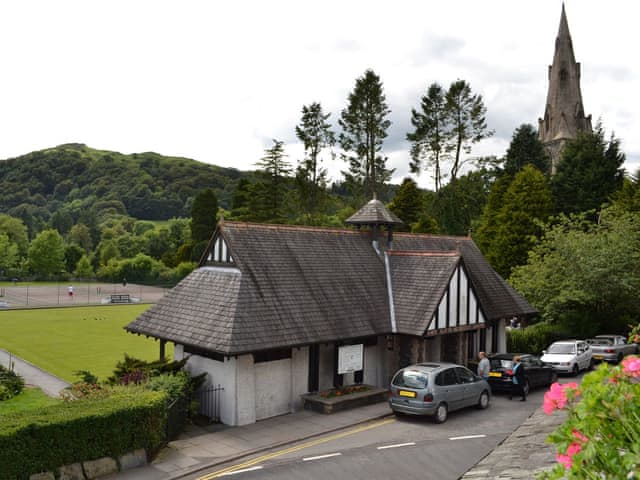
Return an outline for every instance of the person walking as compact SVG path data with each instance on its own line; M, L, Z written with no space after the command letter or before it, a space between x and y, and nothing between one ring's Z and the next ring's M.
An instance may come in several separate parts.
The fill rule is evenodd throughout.
M477 367L477 374L481 377L486 380L489 378L490 366L490 361L486 356L485 352L481 351L477 354L480 360Z
M71 300L73 297L73 287L74 286L70 285L68 287L68 295Z
M512 380L512 387L509 398L511 400L514 395L521 395L521 401L526 401L525 381L526 383L524 368L521 363L521 357L516 355L513 359Z

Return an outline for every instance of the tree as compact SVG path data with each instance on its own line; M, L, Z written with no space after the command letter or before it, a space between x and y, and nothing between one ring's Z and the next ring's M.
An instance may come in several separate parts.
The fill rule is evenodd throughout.
M413 108L411 122L415 129L413 132L407 133L407 138L411 143L411 157L410 168L413 173L419 174L422 169L433 168L434 172L435 191L438 192L442 185L441 164L447 158L451 150L450 142L452 133L450 125L448 112L446 108L445 93L441 85L434 83L428 87L427 94L421 98L421 112Z
M339 123L343 131L339 136L339 143L344 152L341 156L349 165L349 172L343 172L345 178L351 189L357 196L362 194L374 196L382 185L389 180L393 171L386 168L387 157L381 154L383 142L387 135L387 131L391 123L386 117L390 113L383 90L383 86L379 77L371 70L367 70L362 77L357 79L354 89L349 95L347 108L342 110Z
M517 174L506 190L502 198L502 205L496 219L497 226L495 235L486 254L487 259L498 273L507 279L515 266L525 264L527 260L528 253L543 232L543 223L547 221L553 210L553 199L545 177L541 172L531 165L527 165Z
M303 142L305 150L305 158L299 163L296 173L296 185L298 196L298 202L303 212L308 213L313 217L320 208L326 194L326 184L327 174L326 169L322 169L319 164L322 160L320 154L324 148L331 147L335 144L335 136L327 120L330 115L323 112L320 103L313 103L308 106L303 106L301 122L296 128L296 136Z
M438 222L440 232L449 235L468 235L473 224L480 216L489 191L487 173L484 169L461 176L456 183L447 184L435 194L431 208L431 213Z
M408 177L403 180L401 185L388 208L399 217L404 223L405 230L410 230L413 224L417 223L425 211L425 204L423 196L416 182L412 179Z
M511 175L505 174L497 179L492 185L485 205L476 231L473 236L475 242L486 257L496 236L499 225L499 217L503 203L503 197L506 191L513 179Z
M279 222L284 218L284 209L285 199L287 192L287 187L286 183L291 173L291 165L286 159L287 156L284 151L284 142L273 139L273 146L265 150L265 154L256 165L260 168L259 173L264 180L253 185L252 212L256 215L258 220L269 220Z
M196 195L191 210L191 238L194 243L208 241L211 237L215 229L218 206L217 199L212 189L205 189Z
M622 187L612 195L612 206L621 211L634 212L640 212L640 168L635 174L624 178Z
M605 332L623 332L630 321L640 319L640 305L637 301L637 293L640 287L640 215L636 212L620 212L610 208L602 211L599 223L591 221L586 214L562 216L546 230L541 240L530 253L527 264L514 268L509 282L537 308L545 319L565 325L575 335L582 338Z
M64 252L65 270L68 272L73 272L75 269L78 262L83 255L85 255L85 251L79 246L75 244L65 245Z
M53 277L65 271L65 253L64 242L57 230L53 229L45 230L38 234L31 243L28 252L28 258L30 269L37 275L43 278Z
M20 255L26 255L28 249L29 243L27 231L27 228L22 220L5 214L0 213L0 233L6 234L11 242L16 244Z
M310 189L301 188L301 200L306 199L312 213L317 210L319 194L325 190L326 184L326 169L319 168L322 161L320 156L323 149L334 146L336 141L335 135L327 121L331 113L324 114L320 103L315 102L307 106L303 106L302 111L301 123L295 129L297 138L304 143L305 159L299 163L297 174L301 181L300 186L308 185Z
M626 157L620 150L620 142L612 134L608 143L604 139L604 131L600 121L593 132L581 132L575 140L568 141L563 150L562 155L555 174L552 178L551 186L559 212L567 214L599 209L615 191L621 188L624 176L621 167Z
M17 267L19 259L18 247L16 243L10 241L8 235L4 233L0 233L0 277L12 275L13 270Z
M75 270L73 271L73 275L78 278L88 279L93 278L95 274L92 267L91 261L87 255L83 255L78 261Z
M90 252L93 247L93 242L90 229L87 225L80 223L74 225L69 232L67 239L69 243L75 244L79 246L85 250L85 252Z
M461 160L461 152L469 154L471 150L471 146L483 139L493 135L493 131L488 130L485 117L486 109L481 94L472 94L470 86L465 80L458 80L451 84L446 94L446 108L452 124L452 133L454 144L454 155L453 162L450 172L451 182L455 182L462 165L469 160Z
M531 124L522 124L514 131L510 145L505 156L504 173L513 176L526 165L531 164L547 176L550 172L550 160L541 141L540 141L536 130Z
M245 178L241 178L238 182L232 196L231 211L231 216L240 220L245 220L249 215L249 207L251 200L251 182Z

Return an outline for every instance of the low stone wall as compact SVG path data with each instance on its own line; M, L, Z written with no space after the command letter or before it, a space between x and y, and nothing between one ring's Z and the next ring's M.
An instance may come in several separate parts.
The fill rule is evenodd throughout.
M346 395L331 397L324 397L318 394L307 394L301 395L304 408L322 413L328 414L338 411L380 402L386 401L388 397L388 390L382 388L372 387L365 391L350 393Z
M29 480L90 480L97 479L104 476L142 466L147 465L147 457L145 449L140 449L135 451L121 456L117 459L109 457L67 465L58 468L57 475L52 472L43 472L31 475Z

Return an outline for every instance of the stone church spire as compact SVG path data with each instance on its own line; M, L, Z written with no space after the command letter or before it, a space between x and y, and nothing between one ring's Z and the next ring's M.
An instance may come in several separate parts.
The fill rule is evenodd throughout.
M556 38L553 62L548 71L549 86L546 103L544 118L539 120L539 138L546 148L552 160L552 172L555 172L564 145L568 140L576 138L579 131L592 131L591 115L585 117L580 86L580 63L576 63L564 5L563 3L558 34Z

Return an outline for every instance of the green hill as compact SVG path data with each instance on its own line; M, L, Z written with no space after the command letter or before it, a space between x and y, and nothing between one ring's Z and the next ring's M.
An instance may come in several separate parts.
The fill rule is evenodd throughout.
M206 188L212 188L217 196L220 207L229 208L232 193L238 180L243 177L250 177L251 173L229 168L224 168L185 158L165 156L151 152L126 155L117 152L96 150L81 144L66 144L52 148L34 152L18 157L0 161L0 212L21 218L33 228L33 223L47 222L57 212L67 212L75 221L82 212L91 211L97 215L106 210L129 215L137 219L152 220L164 220L174 217L189 216L191 202L197 193Z

